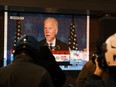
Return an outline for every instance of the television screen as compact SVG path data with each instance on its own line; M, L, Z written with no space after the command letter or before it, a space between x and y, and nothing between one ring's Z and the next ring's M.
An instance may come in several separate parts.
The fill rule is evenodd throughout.
M24 13L10 12L7 14L6 12L6 18L7 18L6 22L7 27L5 29L6 32L4 32L5 35L4 40L6 45L4 45L4 66L8 65L8 64L12 63L13 57L13 48L15 45L18 38L17 36L18 34L22 35L26 34L34 36L36 39L37 37L38 42L45 38L43 29L44 31L43 23L45 18L48 17L52 17L57 19L58 23L58 31L57 38L63 42L68 44L69 46L69 50L57 50L51 51L53 54L60 67L63 69L61 70L81 70L83 66L89 59L89 22L89 16L85 15L80 15L62 14L54 14L36 13ZM76 44L73 44L74 43Z

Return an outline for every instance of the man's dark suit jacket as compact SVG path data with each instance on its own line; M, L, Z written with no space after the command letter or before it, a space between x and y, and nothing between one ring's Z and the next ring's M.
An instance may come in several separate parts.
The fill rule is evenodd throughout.
M56 38L56 43L55 50L69 50L68 46L69 45L65 43L57 39ZM47 45L46 40L47 39L42 39L44 40L39 41L38 45L40 46L44 46Z

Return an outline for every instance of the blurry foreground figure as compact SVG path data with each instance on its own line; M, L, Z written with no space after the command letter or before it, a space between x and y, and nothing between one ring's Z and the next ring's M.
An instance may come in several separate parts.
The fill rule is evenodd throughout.
M25 35L21 37L18 41L16 45L16 49L14 53L14 59L12 63L5 67L2 67L0 70L0 87L54 87L52 81L52 80L49 74L46 69L43 68L36 64L35 63L38 53L38 42L34 37L26 35Z
M60 67L59 66L56 60L55 59L55 58L52 53L48 47L49 46L40 46L39 49L38 55L39 54L36 62L37 64L45 68L45 70L46 68L49 73L53 81L53 83L55 86L56 87L61 87L65 84L66 78L64 73Z
M87 78L92 76L93 75L96 68L95 60L96 56L100 54L103 52L101 52L102 44L103 44L105 40L103 42L103 40L99 42L96 47L95 54L93 54L89 61L84 65L78 76L76 80L76 87L83 87L84 84ZM104 79L108 77L108 73L107 72L103 72L101 78ZM96 55L96 54L97 54L97 55Z
M96 68L93 75L90 77L89 77L86 79L83 87L116 87L116 33L112 35L105 41L105 42L102 47L102 50L100 55L97 55L94 61L95 61ZM104 72L107 72L109 76L110 77L105 78L104 80L101 78Z

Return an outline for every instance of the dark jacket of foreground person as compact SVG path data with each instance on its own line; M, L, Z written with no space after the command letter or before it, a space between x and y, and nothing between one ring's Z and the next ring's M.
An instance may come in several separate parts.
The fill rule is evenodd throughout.
M86 79L86 80L84 84L83 87L116 87L116 76L113 77L112 76L104 79L102 79L101 76L99 76L94 74L92 76ZM116 70L115 71L113 70L116 73ZM116 68L115 68L116 69ZM114 74L114 73L113 73Z
M43 68L37 65L35 65L29 56L24 54L20 54L22 55L17 55L15 59L12 64L11 64L6 67L0 69L0 87L53 87L53 86L50 76L47 71Z
M38 54L40 54L37 59L37 61L36 61L38 65L43 66L46 70L47 68L47 70L49 73L52 79L55 86L56 87L62 87L65 83L66 80L65 75L61 68L59 66L56 60L55 59L55 58L52 54L48 47L46 46L41 46L40 45Z

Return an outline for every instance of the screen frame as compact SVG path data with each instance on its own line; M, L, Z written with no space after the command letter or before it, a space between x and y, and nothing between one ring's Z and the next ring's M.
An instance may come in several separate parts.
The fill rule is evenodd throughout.
M4 64L3 62L4 65L2 66L7 66L7 43L8 37L7 39L8 29L8 16L9 12L7 11L5 11L4 14ZM87 22L86 20L87 24L87 28L86 32L87 30L86 34L87 40L85 41L87 41L86 45L87 49L87 58L88 56L87 60L88 58L87 62L89 59L89 28L90 20L90 16L89 15L85 15L87 16Z

